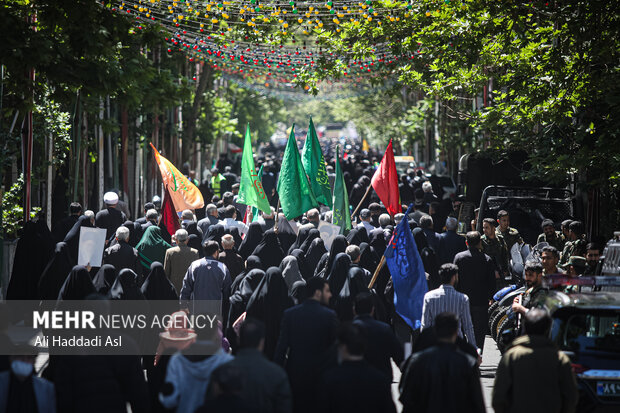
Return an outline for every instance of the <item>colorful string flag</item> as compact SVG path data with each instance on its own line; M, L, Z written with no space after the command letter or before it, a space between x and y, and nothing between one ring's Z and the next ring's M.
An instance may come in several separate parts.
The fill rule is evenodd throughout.
M337 144L336 151L336 156L335 175L333 199L333 205L332 224L340 226L340 234L343 234L352 228L351 217L348 200L348 195L340 163L340 159L339 152L340 148Z
M324 159L312 119L311 117L304 146L302 152L302 160L303 166L309 177L311 177L310 182L313 191L316 197L316 200L331 208L333 206L332 201L332 193L327 173Z
M402 211L398 183L399 185L392 144L392 140L390 140L380 164L378 168L375 172L371 181L372 186L389 213L392 216Z
M246 129L245 140L243 149L240 184L238 198L238 203L249 206L255 207L268 214L271 212L270 205L264 190L259 176L256 172L251 144L250 128L248 123Z
M310 185L310 183L303 166L297 145L294 132L294 124L293 124L284 154L277 185L277 190L284 215L288 220L293 219L298 217L309 210L318 207L318 203Z
M161 217L159 226L165 228L170 235L174 235L181 226L178 215L173 204L169 191L165 188L161 209Z
M396 227L384 254L392 279L394 288L394 300L395 310L412 329L420 328L424 296L428 289L423 263L419 253L407 219L403 219ZM412 204L407 211L406 217L412 208Z
M175 209L178 212L188 209L194 210L204 207L204 200L201 193L198 188L169 161L159 153L152 143L149 144L152 147L155 159L159 167L164 185L169 194Z

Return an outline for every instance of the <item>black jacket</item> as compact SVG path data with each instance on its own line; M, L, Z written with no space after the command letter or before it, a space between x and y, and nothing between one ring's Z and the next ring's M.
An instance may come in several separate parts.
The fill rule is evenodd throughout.
M474 247L467 250L459 253L455 257L454 262L459 268L458 274L459 280L456 286L458 291L467 295L470 301L470 306L475 307L486 307L495 292L495 266L491 258Z
M477 368L476 359L457 350L456 344L441 343L425 350L414 354L408 359L404 366L400 384L401 395L400 400L403 405L403 413L414 412L440 412L444 413L457 412L485 412L485 408Z
M244 373L245 384L243 394L245 400L251 405L256 408L257 412L264 413L270 412L277 413L287 413L291 411L292 407L292 400L291 391L287 376L285 372L281 367L274 363L269 361L263 354L256 349L246 348L239 350L234 359L227 364L237 367Z
M312 299L308 299L301 304L286 310L284 313L280 330L280 334L274 357L275 362L284 366L288 374L293 394L294 411L298 412L303 411L314 412L317 394L317 384L323 372L334 358L336 331L338 324L338 320L335 312Z
M110 264L114 266L117 272L117 273L126 268L138 273L139 267L138 251L125 242L121 242L108 248L104 252L104 264Z
M118 209L114 208L107 208L96 213L95 222L96 227L106 229L106 240L110 240L118 228L124 224L127 219L124 213Z
M394 359L394 362L399 366L403 362L404 356L403 348L388 324L382 322L374 319L368 314L362 314L355 318L354 323L363 326L366 332L367 342L364 358L368 361L368 363L386 375L391 382L393 374L390 359Z
M328 413L332 412L337 413L373 413L378 412L385 413L396 412L391 393L391 381L380 372L363 359L359 361L344 361L338 366L326 372L321 383L320 399L317 411Z

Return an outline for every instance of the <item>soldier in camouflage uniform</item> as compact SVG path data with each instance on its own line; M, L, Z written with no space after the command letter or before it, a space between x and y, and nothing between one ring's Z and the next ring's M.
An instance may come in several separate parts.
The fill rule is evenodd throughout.
M586 248L587 242L584 235L584 227L582 222L578 221L572 221L569 227L569 240L565 244L560 263L562 264L566 264L571 256L581 256L585 257L586 253Z
M542 264L537 261L528 261L525 265L525 279L527 290L523 295L522 302L518 304L518 297L515 297L512 307L512 309L515 313L524 314L532 308L538 305L540 305L545 296L548 295L548 290L542 286L543 274L543 269Z
M516 229L509 226L510 222L509 213L504 210L499 210L497 217L497 221L499 225L496 230L497 234L503 237L507 247L507 250L510 251L512 247L515 243L524 243L519 233Z
M562 232L556 230L555 232L553 220L547 219L542 222L541 226L543 233L538 236L536 243L547 242L551 246L555 247L559 251L563 251L565 242Z
M505 277L509 276L508 267L508 252L506 244L502 236L497 234L495 229L496 221L491 218L485 218L483 221L483 230L484 234L481 238L482 242L482 248L483 252L492 258L501 277Z

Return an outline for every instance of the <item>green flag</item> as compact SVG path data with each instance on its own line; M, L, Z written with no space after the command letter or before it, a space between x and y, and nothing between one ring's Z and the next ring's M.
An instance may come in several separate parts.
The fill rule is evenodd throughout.
M246 130L242 159L240 185L238 197L238 203L245 205L254 206L264 212L269 214L271 211L270 206L261 182L256 172L253 157L249 124L248 123Z
M333 207L332 224L340 226L340 234L343 234L352 228L351 218L349 208L348 195L340 163L339 148L339 144L336 149L336 157L335 178L333 198Z
M317 201L332 208L332 193L327 173L324 159L312 119L311 117L305 143L302 152L302 162L305 170L309 176L314 178L309 180Z
M254 207L253 206L251 210L253 218L252 221L253 222L257 222L259 217L258 210L259 212L258 208ZM261 166L258 173L258 180L262 185L263 167L264 165L261 165Z
M318 207L318 203L313 192L307 175L302 164L294 133L294 123L284 153L277 185L277 190L284 215L288 219L292 219L300 216L307 211L313 208Z

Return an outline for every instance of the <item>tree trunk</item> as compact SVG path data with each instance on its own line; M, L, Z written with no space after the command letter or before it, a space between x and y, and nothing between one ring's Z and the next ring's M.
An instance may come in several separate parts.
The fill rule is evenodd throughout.
M212 87L213 79L213 71L210 66L205 65L202 63L197 66L197 71L196 75L198 82L196 89L195 95L190 113L186 116L186 126L184 135L190 143L194 141L195 137L196 125L197 119L200 113L200 108L204 100L204 94L208 87Z

